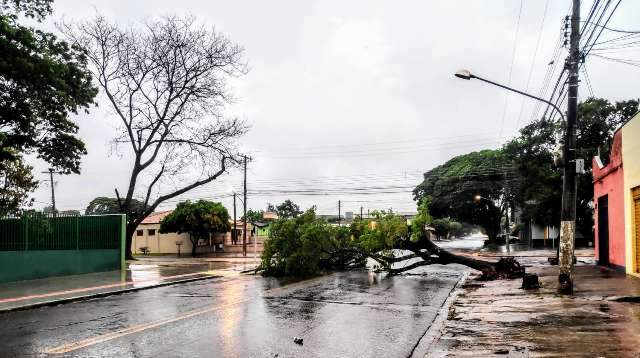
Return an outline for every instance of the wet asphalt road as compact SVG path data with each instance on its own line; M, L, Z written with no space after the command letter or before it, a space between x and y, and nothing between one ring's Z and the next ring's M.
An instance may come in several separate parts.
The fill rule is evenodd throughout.
M85 357L403 357L410 356L461 275L462 269L451 266L429 266L423 275L388 277L367 272L345 272L285 285L275 279L250 276L227 277L163 287L51 307L0 314L0 357L44 356ZM293 337L304 338L303 345L294 344Z

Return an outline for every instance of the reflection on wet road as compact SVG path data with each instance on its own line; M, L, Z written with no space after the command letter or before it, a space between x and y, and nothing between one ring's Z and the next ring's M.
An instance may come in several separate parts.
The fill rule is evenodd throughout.
M0 356L19 356L49 353L53 356L166 357L180 356L191 357L287 357L368 356L407 357L423 335L462 273L448 267L441 273L442 267L424 269L424 275L414 276L388 277L363 271L339 273L285 285L274 279L250 276L225 277L217 279L163 287L54 307L2 314ZM293 342L293 337L300 337L305 340L301 346Z

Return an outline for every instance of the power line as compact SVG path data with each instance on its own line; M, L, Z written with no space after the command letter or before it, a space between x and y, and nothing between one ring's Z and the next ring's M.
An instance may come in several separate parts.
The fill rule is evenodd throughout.
M558 66L559 61L559 57L563 48L563 41L564 21L563 21L559 32L558 37L554 46L554 51L550 60L547 66L547 70L540 90L538 93L538 97L546 97L549 86ZM539 112L542 107L542 102L537 102L534 107L534 110L530 119L530 122L534 120L537 116Z
M538 33L538 37L536 43L534 51L534 55L531 64L525 88L525 92L528 92L529 87L537 57L544 26L548 8L549 0L546 0L542 18L539 29ZM521 104L519 113L516 125L516 129L518 129L520 125L522 115L524 107L525 100L523 97Z
M594 92L591 83L588 73L587 68L585 63L583 66L583 71L586 83L591 97L594 97Z
M523 5L523 0L521 0L520 3L516 25L516 31L514 36L514 40L512 52L511 61L508 78L507 86L511 86L512 74L515 61L515 56L517 48L521 17ZM505 100L498 139L500 140L502 137L508 104L509 93L505 93Z
M616 29L601 25L597 24L592 24L595 26L603 28L609 31L621 33L627 33L640 34L640 30L628 30Z
M640 61L636 62L637 61L631 60L621 59L604 56L597 54L591 54L591 56L593 56L611 61L624 64L630 65L636 67L640 67Z

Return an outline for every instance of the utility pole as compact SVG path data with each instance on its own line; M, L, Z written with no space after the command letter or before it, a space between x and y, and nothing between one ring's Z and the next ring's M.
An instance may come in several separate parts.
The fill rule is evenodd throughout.
M508 182L507 173L505 170L504 177L504 198L505 220L505 241L507 252L510 252L510 236L509 238L510 232L509 207L509 203Z
M246 242L247 234L247 217L246 213L247 209L247 157L245 154L244 159L244 187L243 192L244 190L243 196L244 200L243 201L244 206L243 207L244 212L243 229L243 256L247 257L246 256L247 252Z
M55 217L57 210L56 211L55 193L53 175L56 174L64 174L61 172L56 172L51 168L49 168L49 170L45 172L40 172L43 174L49 174L50 184L51 188L51 192L52 212Z
M559 251L559 283L558 290L562 293L573 293L573 266L575 231L576 211L576 136L577 114L578 80L579 61L580 57L579 49L580 35L580 0L573 0L571 22L570 47L569 55L565 64L568 71L568 104L566 125L564 137L563 159L564 169L562 203Z
M363 206L361 206L360 209L360 219L363 220Z
M341 224L341 202L339 199L338 204L338 226L342 225Z
M236 194L234 190L233 197L233 226L232 239L232 243L234 246L237 242L237 228L236 209Z

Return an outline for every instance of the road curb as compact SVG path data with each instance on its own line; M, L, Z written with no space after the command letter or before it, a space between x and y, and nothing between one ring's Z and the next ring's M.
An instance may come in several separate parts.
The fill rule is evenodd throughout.
M449 309L456 300L458 296L462 291L462 287L468 280L470 272L464 272L460 277L456 284L452 288L447 298L440 307L435 317L428 328L418 342L411 353L411 357L430 357L436 355L432 351L436 342L438 341L442 334L442 329L449 313Z
M18 311L28 310L42 307L53 306L70 303L82 301L127 293L156 288L177 284L187 283L191 282L223 277L218 275L213 275L201 277L191 278L180 280L163 282L156 284L140 287L134 287L123 289L78 296L40 302L15 307L0 309L0 314Z

